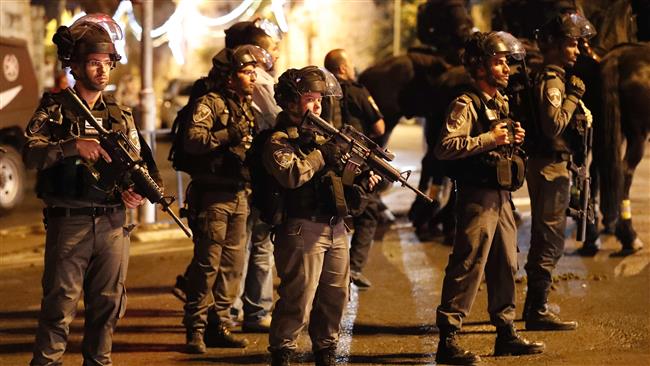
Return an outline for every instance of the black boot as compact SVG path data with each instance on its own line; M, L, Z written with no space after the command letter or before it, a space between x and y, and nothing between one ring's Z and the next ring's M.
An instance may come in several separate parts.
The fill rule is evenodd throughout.
M185 352L191 354L203 354L207 352L206 345L203 339L203 332L199 330L187 330L186 337L186 345Z
M531 287L529 283L528 291L524 307L523 319L525 323L526 330L573 330L577 328L577 322L573 321L564 321L559 318L557 314L553 313L547 306L548 298L548 294L550 290L550 284L542 286L535 286Z
M331 346L331 347L315 351L314 352L314 361L316 366L336 366L336 346Z
M601 241L599 237L599 233L596 224L592 223L588 223L586 233L586 237L582 247L578 249L577 254L581 256L588 257L595 256L600 249L601 245Z
M225 325L219 323L214 325L209 324L204 336L205 344L209 347L234 348L245 348L249 343L247 339L243 338L239 338L235 337Z
M480 357L467 350L462 349L457 342L457 330L441 330L440 337L436 354L436 363L440 364L461 365L473 365L480 362Z
M532 310L529 312L528 316L525 320L525 324L526 330L575 330L577 327L577 321L563 321L545 305L542 309Z
M291 366L290 361L293 354L293 350L284 348L286 349L283 349L271 351L271 366Z
M521 355L543 353L545 346L543 342L531 342L520 336L513 325L497 327L497 337L495 343L494 356Z
M187 290L187 278L183 275L178 275L176 279L176 282L174 287L172 290L172 294L184 303L187 302L186 294Z

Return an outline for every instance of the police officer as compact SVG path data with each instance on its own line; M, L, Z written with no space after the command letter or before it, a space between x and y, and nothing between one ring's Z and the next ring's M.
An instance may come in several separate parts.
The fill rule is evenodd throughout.
M479 362L478 356L461 348L457 341L457 334L474 301L484 272L488 289L488 309L491 321L497 329L494 355L515 355L539 353L545 348L543 343L527 341L518 335L514 326L515 308L515 275L517 268L516 228L512 211L511 188L505 186L505 181L498 178L500 173L492 161L504 160L502 154L514 144L522 144L525 132L518 122L508 121L508 102L498 90L507 86L509 71L506 56L520 56L521 44L506 32L476 33L466 43L463 59L465 68L473 77L473 85L451 103L435 154L440 160L453 160L454 176L457 190L456 209L457 230L444 278L440 305L437 309L437 325L440 331L440 339L436 355L436 363L465 365ZM519 178L523 184L523 169Z
M111 157L97 142L97 131L70 107L62 104L57 94L45 93L39 106L26 129L26 142L23 153L26 166L38 169L37 182L37 194L45 203L46 244L43 277L43 296L31 366L60 364L67 345L70 324L74 318L80 295L84 292L85 318L82 354L85 365L111 365L112 336L118 319L124 315L126 302L125 283L129 252L129 227L125 226L126 219L125 208L135 208L143 203L143 197L121 179L121 174L110 174ZM76 82L74 90L105 129L124 132L138 148L152 176L160 183L160 178L150 150L140 137L129 108L116 104L115 100L102 93L109 81L110 71L120 59L113 42L123 38L122 29L106 14L90 14L80 18L69 27L61 26L53 37L62 65L70 68Z
M327 53L324 62L324 67L335 76L341 86L343 96L340 100L328 97L329 105L325 108L324 118L329 121L335 126L350 125L367 136L374 138L379 138L384 134L385 124L383 117L370 93L364 86L357 82L354 66L344 49L335 49ZM361 290L368 289L373 283L361 272L365 266L378 224L383 205L377 191L368 196L369 200L365 210L353 218L354 232L351 239L350 254L350 280Z
M281 75L275 89L275 99L283 110L278 116L276 129L264 146L264 167L286 191L284 203L285 219L275 230L275 247L274 254L278 275L281 281L278 290L279 298L274 309L269 337L272 365L289 365L289 360L297 346L297 336L308 322L316 365L334 365L340 323L347 300L349 279L349 251L343 217L348 214L340 210L346 205L340 189L340 176L341 152L333 142L320 143L318 136L301 127L302 117L307 110L320 115L322 96L340 95L340 86L331 74L314 66L309 66L299 70L290 69ZM378 182L378 176L371 176L369 188Z
M250 146L254 129L254 121L250 99L256 77L255 67L266 55L258 46L243 46L235 49L226 48L215 55L209 77L205 80L208 93L196 99L183 144L186 153L192 158L191 179L187 197L190 225L194 235L194 255L187 271L187 287L184 322L187 331L186 348L187 353L206 353L206 346L243 348L249 342L232 336L226 322L229 318L229 309L238 293L242 274L246 236L246 221L249 213L248 198L250 193L249 172L244 163L246 152Z
M247 234L246 261L238 298L230 312L236 317L243 311L243 319L242 328L243 332L268 331L271 321L271 309L273 302L273 248L270 238L270 226L259 219L259 211L253 206L247 224ZM256 71L257 75L252 96L252 105L258 132L273 128L278 114L281 110L274 98L274 83L273 68L279 56L277 41L261 27L266 24L270 26L269 22L261 19L256 20L236 23L226 31L226 46L232 48L247 44L258 46L267 51L271 57L272 66L270 70L257 66Z
M547 303L552 281L552 273L564 251L565 240L566 214L570 197L570 175L568 164L573 151L572 140L576 138L577 130L576 118L581 98L585 92L585 84L576 76L567 77L565 70L573 66L579 54L578 43L580 38L596 34L593 26L583 17L575 13L556 16L538 31L538 42L544 57L544 68L535 81L535 98L538 108L538 125L530 153L527 181L531 204L532 223L531 228L531 243L526 265L528 291L524 308L524 318L527 330L574 330L578 324L573 321L563 321L547 307Z

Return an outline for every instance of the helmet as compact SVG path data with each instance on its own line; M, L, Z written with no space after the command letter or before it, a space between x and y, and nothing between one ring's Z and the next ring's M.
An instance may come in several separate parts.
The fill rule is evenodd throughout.
M335 97L339 98L343 95L340 85L333 74L326 70L315 66L308 66L299 70L295 69L289 69L282 74L274 88L275 93L274 96L276 101L281 108L286 109L290 102L295 102L302 94L312 92L318 92L325 97Z
M273 23L266 19L258 18L253 21L244 21L236 23L229 28L225 30L225 39L226 47L233 48L245 44L250 44L259 45L259 37L270 37L277 41L282 40L282 35L280 29Z
M472 35L465 45L465 49L463 55L463 64L469 70L475 70L484 65L489 58L500 54L504 54L517 60L522 60L525 56L525 50L523 44L516 38L509 33L502 31L485 33L477 32Z
M597 33L595 28L591 22L583 16L577 13L566 13L557 15L549 21L536 30L536 37L540 42L547 43L553 43L558 39L564 37L576 39L579 38L591 38Z
M265 70L269 70L273 66L272 58L269 53L260 47L252 45L245 45L234 48L236 49L225 48L214 56L212 60L213 69L217 70L219 75L222 77L228 77L245 66L250 64L264 68Z
M116 22L109 16L105 14L97 13L86 15L78 19L69 27L63 26L59 27L53 37L53 41L57 46L58 57L64 66L68 66L73 62L83 61L86 55L93 53L108 53L113 61L119 61L121 57L116 50L114 44L115 41L122 40L124 36L122 30Z

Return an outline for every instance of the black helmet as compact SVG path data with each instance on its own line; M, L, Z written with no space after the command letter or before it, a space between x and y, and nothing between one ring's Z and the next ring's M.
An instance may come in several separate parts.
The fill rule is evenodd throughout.
M509 33L503 31L484 33L478 32L474 33L466 43L463 55L463 63L466 68L472 72L485 65L488 59L499 54L504 54L518 60L522 60L525 56L525 50L522 43L516 38Z
M564 37L576 39L581 38L591 38L597 33L595 28L591 22L583 16L577 13L566 13L564 14L558 14L549 21L536 30L536 36L537 40L543 43L552 43Z
M296 102L301 94L312 92L319 92L323 96L341 97L342 93L340 85L333 74L326 70L315 66L308 66L301 69L289 69L282 74L274 88L275 93L274 96L276 101L281 108L286 109L290 102Z
M268 70L272 67L272 58L265 50L260 47L252 45L245 45L234 48L236 49L225 48L214 56L212 59L213 70L216 70L221 77L227 77L244 67L251 64L261 67Z
M74 22L70 27L62 26L58 28L53 38L53 42L57 45L58 57L66 68L70 63L83 61L86 55L93 53L108 53L112 61L119 61L121 57L116 50L114 42L123 39L123 32L119 25L109 16L105 14L97 13L83 16Z
M258 18L253 21L244 21L235 23L229 28L225 30L225 43L227 48L235 48L238 46L246 44L251 44L261 46L259 38L264 37L270 37L277 41L281 39L282 37L280 29L273 23L265 19Z

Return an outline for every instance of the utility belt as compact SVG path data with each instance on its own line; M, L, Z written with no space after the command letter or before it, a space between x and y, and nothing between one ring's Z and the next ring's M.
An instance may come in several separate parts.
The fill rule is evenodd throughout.
M449 162L447 170L449 176L453 179L462 184L468 184L485 188L489 188L501 190L515 191L521 187L525 180L527 164L527 158L523 151L519 151L508 158L495 153L488 156L484 154L463 159Z
M115 213L126 210L123 206L116 206L112 207L89 207L77 208L55 207L47 207L43 209L43 214L45 218L49 217L53 218L60 217L83 216L98 217Z
M299 215L295 214L293 215L288 215L288 219L301 219L310 221L316 223L327 224L332 227L343 221L343 219L339 216L317 215Z

